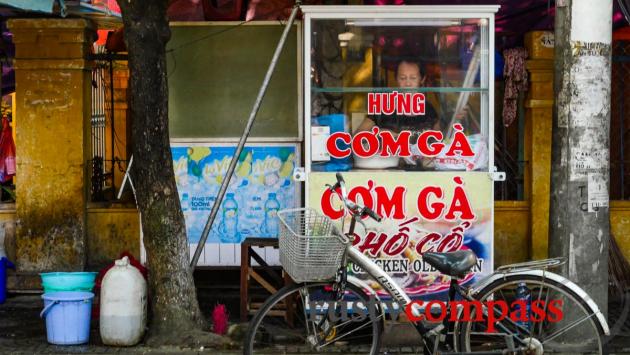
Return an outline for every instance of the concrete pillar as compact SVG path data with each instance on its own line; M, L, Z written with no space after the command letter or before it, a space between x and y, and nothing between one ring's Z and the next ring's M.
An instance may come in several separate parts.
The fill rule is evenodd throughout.
M525 132L525 155L528 165L525 174L526 187L525 191L530 203L530 229L531 233L530 246L530 255L532 259L543 259L547 257L548 244L550 189L551 155L551 134L553 115L554 93L553 89L554 51L554 32L540 31L526 33L525 43L529 56L526 65L529 76L529 88L525 104L526 109Z
M17 127L17 148L16 254L18 271L25 272L53 270L57 271L82 270L85 264L86 252L86 163L90 156L90 105L91 65L85 58L95 38L91 23L83 19L12 19L9 23L16 49L15 61L17 110L20 114L20 123Z
M611 52L613 1L565 0L556 3L555 30L556 59L555 70L556 113L553 126L552 189L550 217L549 255L566 257L568 261L561 269L561 273L582 287L597 304L603 313L607 314L608 282L608 252L610 232L609 188L610 161L609 157L611 73ZM579 337L580 333L572 332L572 336Z

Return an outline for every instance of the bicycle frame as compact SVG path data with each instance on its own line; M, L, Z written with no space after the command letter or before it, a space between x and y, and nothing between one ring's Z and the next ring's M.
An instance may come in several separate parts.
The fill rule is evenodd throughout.
M347 258L362 269L380 285L400 306L405 308L412 303L411 299L401 287L382 269L368 257L348 243L346 247L346 254ZM437 350L436 345L431 338L427 336L430 332L421 321L413 322L415 328L424 340L425 346L431 352ZM357 216L353 210L347 207L348 202L345 197L345 186L341 186L341 191L337 191L333 186L331 190L337 193L342 200L347 211L349 210L352 217L348 233L344 235L348 237L353 235L357 221ZM459 294L467 298L464 292L462 292L457 282L452 280L449 290L449 299L454 299L455 293L459 290ZM421 311L419 306L412 304L411 307L413 315L419 316ZM447 317L444 321L444 327L448 325ZM358 210L358 205L353 206ZM441 344L438 341L437 345Z
M458 284L456 279L452 278L449 290L449 301L454 300L456 294L469 301L475 301L474 295L485 286L495 280L507 274L539 275L561 283L573 290L586 301L606 335L610 334L606 320L594 301L578 286L560 275L544 270L536 270L523 265L523 267L512 268L507 271L505 267L482 279L469 288L464 288ZM348 259L365 271L375 281L402 307L406 307L413 302L402 288L384 271L368 257L352 246L348 244L346 251ZM432 353L436 350L445 350L440 346L442 342L435 342L430 336L444 334L443 330L448 329L450 313L446 314L441 328L437 332L426 328L421 321L412 321L415 328L425 341L425 345ZM522 326L507 318L496 323L496 328L510 333L502 322L511 324L511 326L521 328L526 331ZM511 351L524 350L525 341L513 333L512 337L517 343ZM412 303L411 309L414 316L420 316L421 308ZM485 315L490 311L484 303L481 308ZM484 352L475 352L475 354L484 354ZM496 313L496 308L491 311ZM494 354L494 351L487 354Z
M609 328L603 315L593 300L581 288L562 276L546 271L548 267L556 266L562 263L559 258L504 266L499 268L470 287L465 289L459 285L456 278L452 277L448 294L448 301L454 301L456 295L460 295L466 301L476 301L474 295L493 281L508 274L537 275L542 272L543 280L547 277L566 286L572 290L585 301L604 331L605 336L609 334ZM362 269L375 281L403 308L411 307L411 312L415 317L420 317L421 307L413 303L411 299L401 287L381 268L368 257L348 243L346 247L346 255L349 260ZM447 334L449 324L458 322L449 322L451 309L447 308L447 314L443 321L442 325L428 330L421 321L412 321L415 328L423 339L427 350L431 353L444 350L443 335ZM360 218L365 215L370 215L365 213L366 208L361 209L359 205L347 200L345 188L342 178L338 172L337 177L338 181L337 185L328 187L342 199L346 211L352 215L348 233L338 233L340 238L353 236L357 221L362 224ZM508 318L496 323L496 327L511 337L508 351L515 352L526 350L525 341L508 330L502 322L508 323L512 326L527 332L527 329ZM496 309L489 310L484 303L481 310L485 316L490 312L495 313ZM495 354L498 352L475 352L475 354ZM377 293L373 290L369 290L372 295ZM436 336L437 341L432 340L432 336ZM515 339L519 346L513 343Z
M398 286L392 278L368 257L349 244L346 249L347 257L354 263L361 268L381 286L400 306L405 308L410 304L412 313L416 316L420 316L421 308L415 304L413 304L411 299L400 286ZM430 337L445 334L443 330L448 329L450 314L450 309L447 308L447 314L444 318L442 325L437 331L431 330L424 326L423 321L412 321L414 327L423 339L428 350L432 353L438 350L447 350L442 347L442 341L436 342ZM457 282L454 278L451 281L449 289L449 301L455 300L455 295L458 294L464 299L470 301L475 301ZM500 322L496 322L497 329L506 330L506 327ZM513 326L522 327L508 319L505 321L513 324ZM488 310L486 306L482 305L483 312L487 314ZM516 340L522 345L526 343L517 337ZM519 348L509 349L518 352ZM485 354L482 352L476 352L476 354ZM487 354L494 354L493 351Z

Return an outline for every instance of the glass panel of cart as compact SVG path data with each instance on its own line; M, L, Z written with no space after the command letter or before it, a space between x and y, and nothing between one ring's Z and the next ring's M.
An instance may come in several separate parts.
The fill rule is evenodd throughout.
M423 253L472 250L479 259L472 272L459 283L468 285L493 271L493 182L491 176L493 161L492 109L489 105L493 90L489 85L493 63L488 54L492 50L491 33L494 9L475 7L383 7L345 12L319 7L305 10L305 67L306 165L307 177L306 204L347 227L350 219L341 209L341 202L324 187L336 181L334 172L343 172L350 198L373 209L384 218L382 224L366 218L352 237L354 246L374 259L413 298L437 299L445 297L450 278L440 275L422 259ZM367 282L382 296L384 291L361 270L352 265L348 271Z
M347 171L357 169L383 169L413 171L489 171L488 54L488 19L427 18L423 19L361 18L349 19L313 19L311 23L310 40L310 67L311 171Z

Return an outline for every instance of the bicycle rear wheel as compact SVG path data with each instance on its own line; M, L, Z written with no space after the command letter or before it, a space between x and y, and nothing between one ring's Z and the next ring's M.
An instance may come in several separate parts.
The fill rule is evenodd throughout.
M377 354L380 346L383 318L378 305L374 301L370 304L368 296L359 288L351 284L347 284L344 299L355 300L347 306L340 302L335 302L337 297L331 283L314 283L287 285L266 301L250 323L244 345L244 354L250 355L257 354L325 353L336 352Z
M530 354L555 353L574 354L605 354L604 331L586 302L571 289L558 282L535 275L509 275L490 284L478 292L476 299L487 306L487 301L496 302L494 319L498 319L501 312L505 313L498 304L503 301L508 308L507 316L504 320L498 321L494 324L495 331L489 332L488 309L475 321L477 309L471 308L470 317L474 320L461 322L457 326L456 348L464 352L500 350L514 348L526 349L521 353ZM518 285L524 285L529 292L531 300L525 308L513 302L518 301L517 292Z

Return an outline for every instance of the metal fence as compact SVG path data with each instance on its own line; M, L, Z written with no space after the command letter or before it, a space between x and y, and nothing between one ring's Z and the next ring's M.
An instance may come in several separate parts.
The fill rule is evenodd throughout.
M499 181L495 182L495 191L494 196L495 200L524 200L524 171L526 162L518 158L518 154L510 151L506 137L508 131L503 127L497 127L496 130L502 132L496 132L497 137L495 140L495 165L498 171L505 172L506 176L505 181Z
M524 141L525 117L524 98L525 94L520 95L518 102L517 120L507 127L503 124L502 112L503 110L503 83L497 82L495 89L495 121L494 164L499 172L505 172L506 176L505 181L496 181L494 195L495 200L525 200L524 191L524 174L527 163L524 159Z
M116 177L122 176L128 163L117 156L116 143L120 138L116 136L114 121L115 117L114 113L115 103L113 82L114 60L120 56L106 53L104 47L95 47L95 54L90 57L94 62L92 73L92 80L91 101L92 105L91 116L91 138L92 158L87 162L88 174L90 176L89 195L90 200L94 202L101 201L108 201L116 199Z
M91 111L92 151L92 157L104 159L106 154L106 133L107 113L105 93L108 89L109 83L106 81L109 75L108 71L109 67L107 62L101 61L96 61L92 73L92 80L91 101L92 107ZM110 106L109 115L112 115Z

